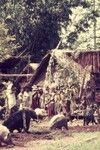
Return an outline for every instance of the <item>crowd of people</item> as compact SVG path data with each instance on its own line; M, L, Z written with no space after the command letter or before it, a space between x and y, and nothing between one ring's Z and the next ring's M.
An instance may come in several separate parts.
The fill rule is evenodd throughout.
M2 94L3 92L3 98L0 97L0 118L5 120L2 126L2 130L0 134L1 138L3 130L7 132L7 136L15 129L19 130L17 131L19 132L23 130L23 131L28 132L29 127L31 118L36 121L38 121L39 114L41 117L41 113L43 115L42 117L46 116L50 119L50 129L61 128L64 126L68 130L68 126L67 122L70 121L72 122L73 119L83 119L83 125L87 125L91 122L97 124L97 122L95 119L94 114L97 109L97 108L94 102L92 101L91 105L90 103L90 99L88 99L84 96L83 98L82 96L82 100L79 99L77 89L76 89L72 87L70 89L58 88L43 87L38 85L33 85L32 88L26 87L21 88L19 92L16 95L16 91L18 91L14 85L12 81L8 80L4 82L1 83L4 87L1 91ZM9 143L10 138L6 138L6 139L7 140L3 139L3 142ZM3 115L5 116L1 118L2 114ZM9 129L10 132L7 130Z
M17 110L21 110L24 108L30 108L34 110L37 108L45 109L47 111L48 117L52 117L54 115L61 113L68 117L73 114L83 113L83 110L85 110L87 106L86 98L84 97L80 103L80 101L78 97L78 94L77 89L73 88L69 89L61 89L63 88L58 89L53 87L53 88L46 87L46 88L37 85L33 85L31 89L27 87L21 88L19 93L16 96L16 89L14 86L12 81L8 80L9 81L3 82L3 83L5 87L4 91L5 95L5 101L6 113L10 114L10 113L15 111Z

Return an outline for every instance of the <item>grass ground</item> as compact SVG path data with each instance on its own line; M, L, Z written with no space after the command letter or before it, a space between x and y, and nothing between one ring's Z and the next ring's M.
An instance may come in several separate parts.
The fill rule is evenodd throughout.
M1 148L0 149L5 150L43 150L100 150L100 125L91 125L84 127L82 126L82 122L78 121L80 122L75 121L72 125L69 125L69 130L67 131L63 131L63 132L59 130L50 132L48 129L47 124L48 126L48 121L44 122L43 120L43 122L38 124L33 122L31 124L31 129L30 127L31 134L21 133L15 133L15 137L13 137L13 140L16 146L12 148L3 147Z
M29 149L27 150L100 150L100 132L87 133L81 132L83 133L73 133L72 136L66 137L63 138L59 140L55 140L47 141L46 140L42 141L42 140L38 142L39 141L32 143L34 142L29 142L27 145ZM34 145L33 149L31 146L30 148L30 145Z

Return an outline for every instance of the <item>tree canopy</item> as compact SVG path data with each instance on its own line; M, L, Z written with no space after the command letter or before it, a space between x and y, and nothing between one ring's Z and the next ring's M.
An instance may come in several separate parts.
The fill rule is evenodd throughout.
M94 5L93 0L86 0L88 1L82 0L37 0L1 0L0 3L0 20L6 25L9 30L8 35L9 33L9 36L15 37L15 44L16 49L14 49L13 54L14 55L24 54L23 55L29 54L33 55L33 59L37 62L41 60L41 59L47 52L49 50L56 48L59 42L61 41L60 47L62 48L77 49L85 49L89 48L89 49L93 48L93 35L94 37L93 23L96 22L97 32L98 33L99 33L99 19L100 21L99 10L100 4L99 0L96 0L96 6L94 11ZM97 40L97 47L100 48L100 45L99 40ZM1 47L0 53L6 50ZM99 39L99 34L97 34L96 33L97 39ZM11 50L12 48L13 50L13 44L12 46ZM7 50L10 51L10 49Z

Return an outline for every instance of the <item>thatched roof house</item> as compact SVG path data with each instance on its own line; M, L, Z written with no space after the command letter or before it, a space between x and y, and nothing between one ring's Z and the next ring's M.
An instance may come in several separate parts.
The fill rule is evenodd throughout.
M35 84L41 84L45 86L45 85L50 87L54 86L58 87L59 85L64 87L65 85L65 90L69 83L70 81L75 87L79 85L79 89L78 96L81 98L84 92L84 89L88 89L87 88L88 83L90 83L91 89L93 91L95 91L95 98L97 102L100 102L100 99L98 98L100 94L100 51L84 51L80 52L63 50L54 50L52 51L46 55L40 63L38 67L29 81L26 85L26 86L31 87ZM71 69L71 73L70 71ZM77 88L78 90L78 87Z
M37 84L42 81L44 81L47 69L51 55L51 53L48 53L43 59L40 63L39 65L35 71L33 75L30 79L28 83L25 85L30 87L34 84Z
M52 58L52 54L53 52L55 56L58 53L64 53L64 54L67 60L67 58L69 58L74 61L72 62L78 65L76 66L81 66L84 70L87 66L89 71L90 72L95 74L100 73L100 51L88 51L78 52L74 51L60 50L54 50L52 51L45 56L38 67L33 76L30 80L28 84L26 85L31 86L34 84L38 84L41 80L45 79L46 75L46 73L49 63L51 56ZM56 58L55 60L55 65L56 63Z

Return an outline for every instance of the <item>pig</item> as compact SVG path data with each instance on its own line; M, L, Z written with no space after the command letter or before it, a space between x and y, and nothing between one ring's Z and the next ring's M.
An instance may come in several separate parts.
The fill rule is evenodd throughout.
M89 124L91 121L93 125L94 123L97 124L97 122L95 120L94 116L95 108L94 110L93 106L89 106L91 107L87 106L86 110L84 112L84 116L83 123L84 127L85 125L89 125Z
M62 129L63 127L68 130L68 122L66 117L62 114L58 114L54 116L53 116L50 121L49 126L49 127L51 130L54 129Z
M15 131L13 130L18 130L18 132L21 132L23 128L25 132L28 132L30 126L30 122L31 118L35 121L37 121L37 117L36 113L32 110L28 109L23 109L25 110L20 110L16 112L10 116L9 115L8 119L3 122L3 125L7 127L10 131L11 132ZM23 112L25 115L26 128L25 126L24 128L23 116Z
M38 119L42 119L47 116L46 110L41 108L37 108L34 110L38 118Z
M10 116L11 115L19 110L19 107L16 105L15 105L11 108L10 112Z

